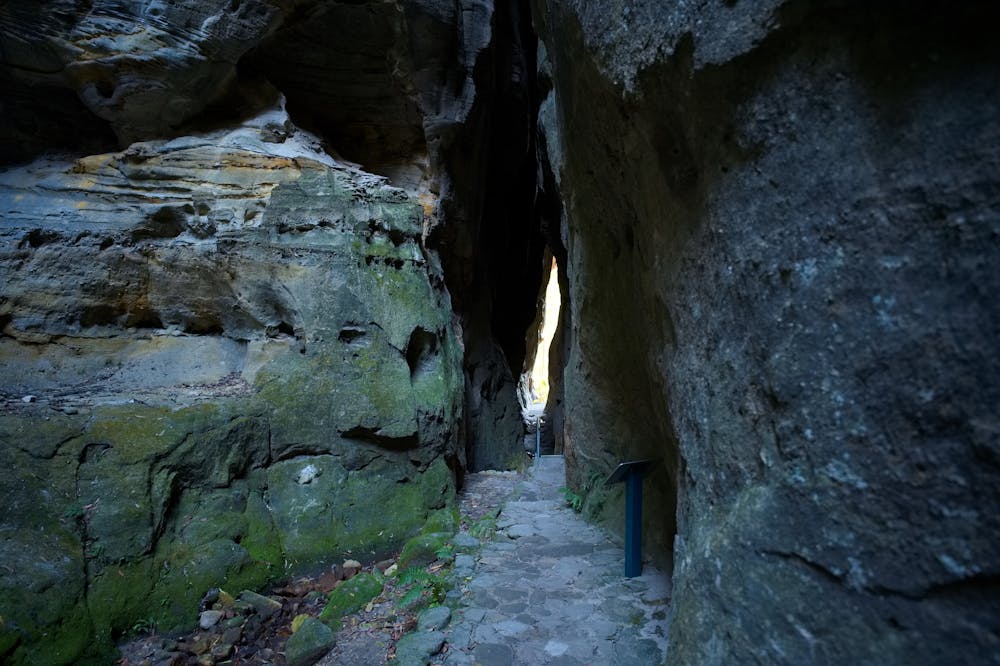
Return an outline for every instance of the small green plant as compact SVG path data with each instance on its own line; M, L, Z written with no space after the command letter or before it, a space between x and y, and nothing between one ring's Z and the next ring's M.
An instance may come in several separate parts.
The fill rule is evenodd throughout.
M73 502L64 510L62 517L68 521L75 521L82 520L85 515L85 510L83 506L80 502Z
M132 626L131 630L133 634L140 635L155 635L157 627L156 620L151 617L146 617L148 618L141 619L135 622Z
M485 516L478 520L470 527L469 532L472 536L482 541L488 541L494 536L497 528L495 517Z
M452 544L448 543L436 551L436 556L438 560L447 561L453 560L455 555L454 548Z
M582 494L586 498L585 507L588 518L595 519L599 517L603 511L607 496L607 490L605 489L604 482L605 475L601 471L595 470L590 473L584 485Z
M562 487L558 490L562 492L566 505L574 511L578 513L582 510L584 498L567 487Z
M421 605L436 605L443 602L451 584L445 575L428 571L420 567L412 567L407 569L398 576L398 583L405 592L398 602L400 608L409 608Z

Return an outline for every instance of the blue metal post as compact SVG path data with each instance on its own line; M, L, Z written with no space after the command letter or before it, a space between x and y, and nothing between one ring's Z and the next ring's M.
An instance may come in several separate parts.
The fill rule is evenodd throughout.
M625 577L635 577L641 575L642 564L641 555L642 538L641 534L642 514L642 482L643 474L641 469L632 469L627 473L626 484L626 502Z
M648 473L654 470L661 459L646 459L621 462L605 481L606 486L622 482L626 482L625 511L625 577L635 577L641 575L642 563L642 479Z

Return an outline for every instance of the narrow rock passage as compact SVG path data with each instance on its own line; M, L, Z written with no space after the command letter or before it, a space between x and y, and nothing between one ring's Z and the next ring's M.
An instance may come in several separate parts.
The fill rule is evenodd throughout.
M477 558L458 558L454 572L460 580L461 604L446 632L449 649L440 659L447 665L499 666L612 664L633 665L662 663L666 651L668 575L646 564L643 576L627 580L623 575L624 551L603 530L588 523L566 506L559 489L565 485L565 470L562 456L543 456L532 468L501 511L495 537L483 546Z

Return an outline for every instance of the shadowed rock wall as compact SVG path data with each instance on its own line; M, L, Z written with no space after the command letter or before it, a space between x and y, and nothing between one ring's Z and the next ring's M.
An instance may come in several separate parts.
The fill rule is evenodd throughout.
M10 464L0 490L7 511L0 526L0 660L44 664L107 661L106 649L138 620L152 617L165 630L192 623L199 598L211 587L258 587L285 573L321 565L348 552L369 558L388 552L418 528L429 510L448 504L464 469L502 465L521 449L521 424L514 386L542 266L530 208L534 191L534 40L525 3L257 0L88 2L41 0L0 6L0 81L9 92L0 105L0 362L0 444Z
M590 490L618 459L655 456L664 462L646 486L647 550L654 559L674 566L670 664L971 664L996 663L1000 618L1000 524L1000 426L997 421L1000 312L995 299L1000 226L1000 51L988 33L998 14L988 2L945 9L927 3L775 2L601 4L551 0L536 2L536 19L551 62L555 96L541 105L549 155L566 203L571 343L566 363L564 439L574 484ZM620 525L620 495L593 491L587 500L597 515Z
M536 145L535 42L527 0L497 2L493 22L494 48L478 63L475 74L478 91L465 125L443 127L437 146L447 187L441 191L441 220L429 233L428 243L440 251L449 290L462 317L466 376L466 448L470 470L500 468L523 460L523 421L516 388L526 359L525 335L536 315L535 298L542 280L544 247L535 207L536 179ZM448 220L480 220L481 224L450 224Z

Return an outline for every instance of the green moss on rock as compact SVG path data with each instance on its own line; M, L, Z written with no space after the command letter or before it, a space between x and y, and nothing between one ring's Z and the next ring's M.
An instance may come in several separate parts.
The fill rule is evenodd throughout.
M226 271L219 271L215 252L196 250L197 260L177 258L191 253L159 248L150 266L164 313L192 309L219 310L234 365L256 342L242 348L234 340L279 316L294 328L295 340L269 340L250 366L259 367L253 395L218 396L179 408L138 401L79 408L86 413L70 415L27 403L0 419L0 433L12 472L0 480L0 502L8 512L0 558L17 572L0 576L0 661L18 663L81 663L96 654L100 663L111 663L104 652L141 620L153 620L162 632L191 626L201 597L209 587L260 588L289 568L312 569L349 554L363 560L391 553L422 529L451 531L454 488L443 454L449 448L462 394L461 349L450 330L451 314L446 294L435 285L441 268L420 246L424 211L406 192L316 166L274 188L260 226L225 253ZM154 341L109 343L109 363L166 352L153 335ZM417 329L435 336L415 366L408 344ZM240 308L224 294L222 273L239 276ZM339 333L352 322L362 322L364 338L343 340ZM321 474L306 482L297 474L308 464L319 466ZM336 217L338 229L299 223ZM274 233L285 221L302 232ZM251 315L240 314L245 303L263 306ZM426 526L428 511L441 508L431 527Z
M434 511L428 517L421 531L426 534L431 533L446 533L453 536L458 530L460 518L457 507L451 506Z
M311 666L332 648L335 642L334 633L327 625L312 617L308 617L297 629L289 639L285 648L287 666Z
M0 571L0 628L10 651L14 643L21 643L10 660L4 659L2 663L30 663L63 664L73 663L85 650L92 639L93 633L85 602L84 562L80 545L74 535L52 520L29 529L7 526L0 541L0 561L5 565Z
M335 629L339 628L339 621L344 617L360 610L370 601L374 599L382 592L383 583L372 574L364 573L359 573L339 586L330 593L327 604L320 616L320 620Z
M401 551L398 562L399 569L407 569L411 567L423 567L433 562L437 559L437 553L447 545L452 535L447 533L422 533L408 540Z
M337 554L350 552L359 557L374 558L387 555L399 547L406 539L419 531L426 520L428 509L441 507L453 501L454 491L451 474L443 460L436 460L422 475L386 462L372 464L363 471L348 473L333 456L304 456L272 465L268 473L270 503L276 526L281 535L286 555L293 570L301 570L330 559ZM307 483L300 483L302 471L311 465L319 473ZM375 506L385 510L371 510Z
M80 604L63 614L53 623L27 628L6 620L0 634L0 646L7 645L0 653L4 664L26 664L32 666L60 666L72 664L112 663L107 657L114 648L108 644L99 646L95 644L92 625L85 606ZM95 658L95 655L103 655L106 659Z
M14 415L0 415L0 441L12 443L18 448L34 457L47 459L53 457L61 445L83 432L86 421L82 416L70 416L54 413L48 407Z
M272 571L276 574L282 570L281 566L284 560L281 537L277 530L270 512L260 492L251 492L247 499L245 515L246 521L246 531L241 543L256 565Z
M92 426L84 436L89 443L117 448L122 463L127 465L163 456L171 451L194 431L202 429L207 419L218 411L214 405L203 405L175 411L168 408L129 404L101 407L94 411Z
M148 602L155 610L153 614L161 624L161 628L168 630L182 629L191 625L201 598L211 587L222 587L228 589L261 588L277 573L265 564L256 562L243 546L228 539L219 539L196 547L182 542L173 544L157 555L156 561L159 578Z
M154 576L153 562L149 557L136 562L108 567L90 576L87 599L88 608L94 625L95 636L98 643L110 645L127 632L139 618L146 618L161 610L153 593Z

